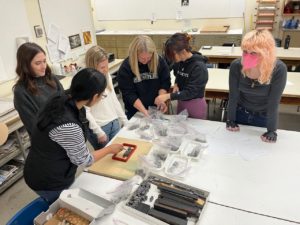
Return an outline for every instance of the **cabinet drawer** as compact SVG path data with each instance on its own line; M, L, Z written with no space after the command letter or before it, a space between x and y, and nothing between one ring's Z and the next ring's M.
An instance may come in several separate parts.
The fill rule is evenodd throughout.
M128 49L131 42L133 41L134 37L136 37L136 35L118 35L116 38L116 46L117 48L121 47L122 48L126 48Z
M125 59L128 55L128 48L118 48L117 51L117 55L119 59Z
M97 44L102 47L105 48L112 47L116 47L116 39L114 35L109 35L101 36L97 35Z

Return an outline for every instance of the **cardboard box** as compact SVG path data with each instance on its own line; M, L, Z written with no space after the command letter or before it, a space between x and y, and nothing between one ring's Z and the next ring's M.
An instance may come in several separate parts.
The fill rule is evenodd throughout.
M99 218L107 214L111 214L114 210L115 204L101 197L91 193L83 189L70 189L62 192L58 200L51 204L49 208L46 212L43 212L34 219L34 225L43 225L48 220L61 208L66 208L77 214L90 221L90 225L96 224L95 219Z

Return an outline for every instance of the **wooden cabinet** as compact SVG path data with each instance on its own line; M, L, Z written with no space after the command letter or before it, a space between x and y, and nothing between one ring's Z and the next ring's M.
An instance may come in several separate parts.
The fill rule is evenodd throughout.
M115 58L123 59L128 56L128 49L131 42L136 35L106 35L97 34L97 44L104 48L109 52L115 53ZM221 46L225 43L233 43L237 46L240 46L241 42L242 36L241 34L197 34L192 36L191 45L193 50L197 51L204 45L216 45ZM164 45L167 40L172 34L151 34L150 36L154 42L156 46L157 50L159 54L163 54Z
M284 41L288 34L289 36L290 34L290 43L289 47L300 47L300 30L286 29L285 28L282 32L282 41L284 44Z
M299 16L300 18L300 0L284 0L282 10L282 15L285 16L290 16L288 17L297 16L295 17Z
M283 24L285 24L284 28L282 28L282 34L281 38L283 44L285 39L289 34L290 38L291 38L289 47L300 47L300 29L298 25L298 29L286 29L290 26L286 24L290 22L294 19L293 23L294 21L295 23L297 19L300 20L300 0L285 0L283 3L282 10Z
M277 4L277 0L258 0L258 5L257 9L255 25L255 29L260 30L260 29L264 29L273 30L274 24L275 23L276 23L277 10L278 8Z

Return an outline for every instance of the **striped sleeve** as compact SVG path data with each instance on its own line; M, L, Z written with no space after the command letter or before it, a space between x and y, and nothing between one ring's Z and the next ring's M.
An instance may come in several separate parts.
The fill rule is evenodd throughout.
M74 123L68 123L59 126L53 129L49 132L49 135L50 139L59 144L60 146L66 150L66 152L72 163L78 166L89 166L93 163L94 159L93 157L90 153L86 145L82 130L80 126Z

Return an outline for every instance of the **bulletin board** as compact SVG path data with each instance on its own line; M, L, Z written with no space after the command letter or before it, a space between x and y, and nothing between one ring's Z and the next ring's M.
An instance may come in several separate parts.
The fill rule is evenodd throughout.
M21 37L26 37L30 40L32 39L31 32L27 16L26 11L25 5L23 0L0 0L1 11L0 16L1 39L0 42L0 82L15 78L16 74L15 72L16 64L16 59L17 45L16 38Z
M94 0L97 20L101 21L110 20L136 20L163 19L182 19L219 18L227 18L242 17L245 10L245 0L188 0L188 5L182 5L182 0L125 0L111 0L107 1L103 0Z
M94 27L92 19L90 0L39 0L40 7L42 16L43 19L47 37L48 37L49 33L49 26L54 25L58 28L60 32L65 38L68 43L69 43L70 38L74 40L75 44L70 46L68 55L64 58L66 59L71 58L76 59L80 55L85 53L87 49L96 44L96 39ZM91 39L89 43L85 43L85 38L83 33L89 31L91 35L90 37Z

